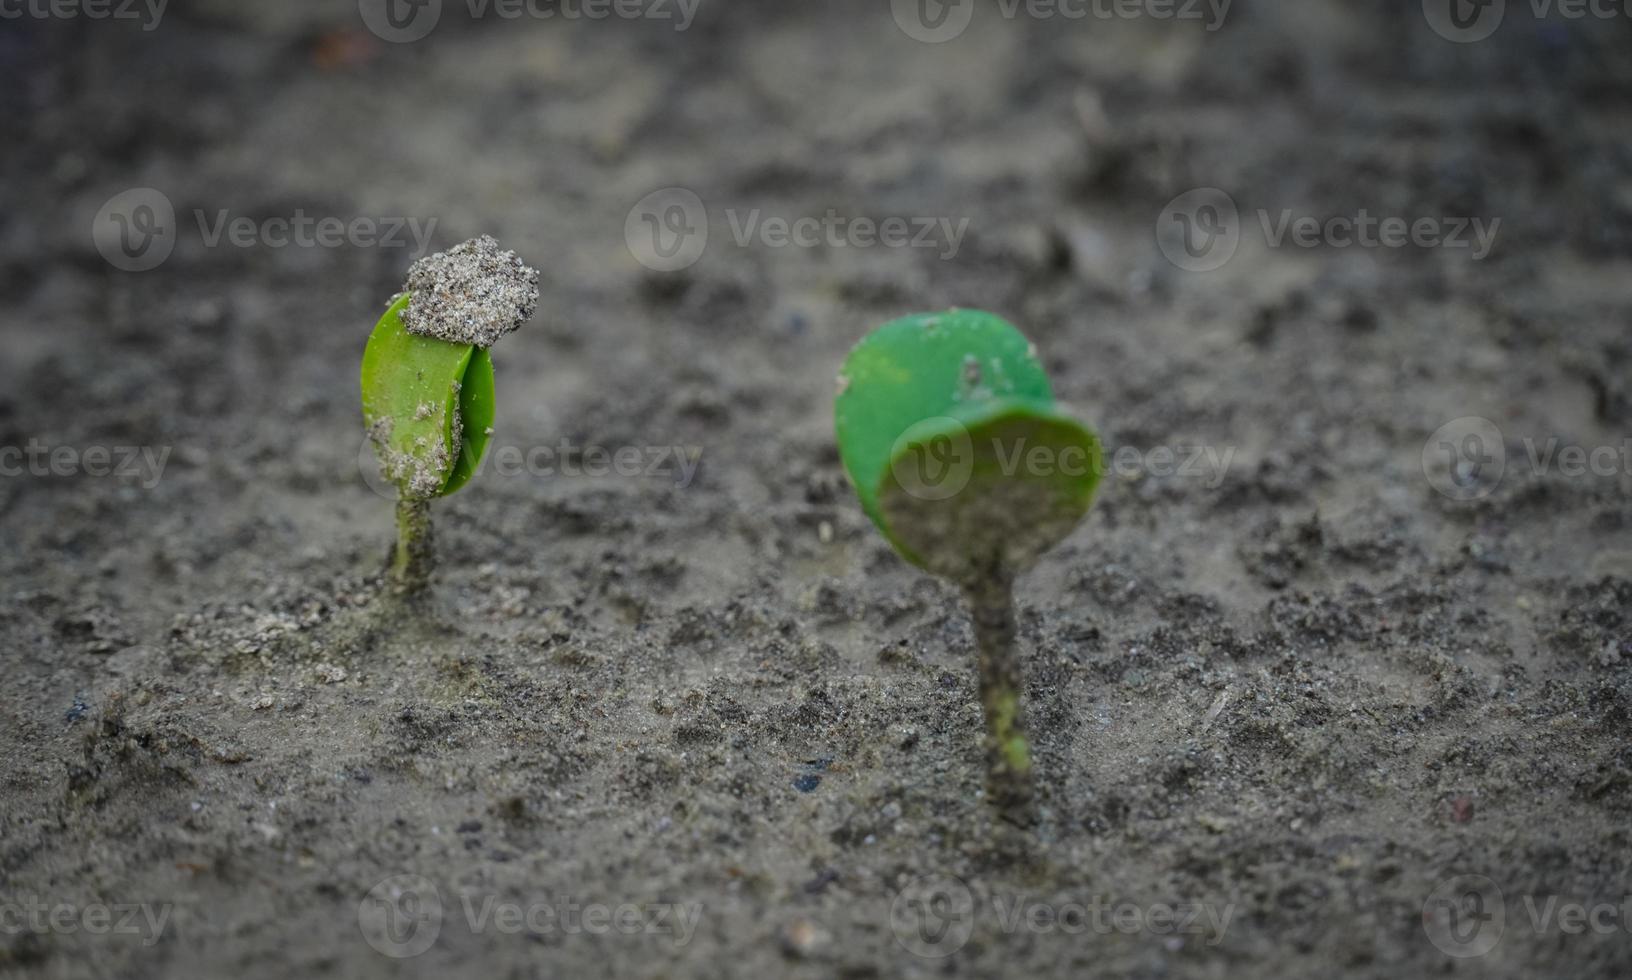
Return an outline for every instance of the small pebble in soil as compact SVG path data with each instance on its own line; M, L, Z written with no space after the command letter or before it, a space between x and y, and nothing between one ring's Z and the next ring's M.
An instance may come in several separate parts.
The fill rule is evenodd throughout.
M787 956L794 958L803 958L809 956L821 942L822 936L819 927L809 919L799 918L784 926L780 935L782 949Z
M826 771L833 761L831 757L819 757L805 760L803 764L806 772L796 777L793 782L794 787L804 794L814 791L820 784L822 778L819 774Z

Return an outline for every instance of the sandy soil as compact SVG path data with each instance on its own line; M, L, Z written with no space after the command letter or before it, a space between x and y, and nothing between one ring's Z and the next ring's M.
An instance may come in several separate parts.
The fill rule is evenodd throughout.
M1519 3L1489 41L1454 45L1431 32L1415 2L1236 4L1224 23L1013 18L984 4L962 38L938 46L909 39L883 4L703 2L686 32L660 21L469 21L459 8L418 44L377 43L348 3L174 2L154 32L126 23L0 22L0 447L148 447L163 472L0 476L0 973L24 976L659 976L1624 977L1632 973L1632 478L1622 462L1579 474L1546 447L1623 447L1631 434L1632 20L1537 20ZM1042 349L1060 394L1123 456L1085 525L1021 582L1020 616L1045 821L1024 840L1004 835L984 807L971 632L954 590L895 558L845 487L831 435L832 377L850 344L884 319L951 305L987 307L1017 322ZM365 480L356 369L368 331L417 249L209 245L194 212L257 220L296 215L436 219L435 248L489 232L544 273L538 316L496 348L499 447L639 448L670 460L654 476L485 475L435 509L441 576L422 608L379 595L393 511ZM1256 213L1501 219L1493 249L1269 246ZM968 220L959 249L738 246L732 223L762 215ZM1164 258L1155 229L1167 202L1198 186L1225 189L1242 212L1240 249L1222 269L1188 273ZM701 260L677 273L644 268L625 239L630 209L653 190L680 186L705 202L712 234ZM142 186L164 192L179 213L174 254L146 273L111 268L89 232L105 201ZM1497 426L1506 469L1469 501L1439 493L1435 430L1470 416ZM1434 941L1436 903L1475 887L1506 910L1492 950L1460 959ZM140 906L129 930L92 935L85 909ZM1158 452L1193 447L1216 463L1168 473ZM1564 906L1619 910L1572 932ZM687 482L670 446L701 461Z

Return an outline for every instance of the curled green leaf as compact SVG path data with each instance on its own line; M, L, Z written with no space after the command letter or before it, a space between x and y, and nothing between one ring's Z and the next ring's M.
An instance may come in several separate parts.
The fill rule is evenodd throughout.
M1069 534L1087 511L1104 466L1099 441L1089 429L1056 408L1051 386L1031 344L1012 325L988 312L959 310L906 317L880 327L854 348L843 367L834 411L840 456L867 514L905 559L963 585L998 573L1013 576Z
M412 296L404 293L381 317L367 344L362 362L361 381L364 421L386 477L397 485L403 497L423 500L450 494L461 488L477 471L491 432L496 407L492 361L486 349L408 333L400 318Z

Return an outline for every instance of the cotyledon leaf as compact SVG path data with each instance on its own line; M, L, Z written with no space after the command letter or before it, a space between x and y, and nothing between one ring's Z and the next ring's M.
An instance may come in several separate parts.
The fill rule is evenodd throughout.
M442 495L449 495L461 488L476 474L487 447L496 412L496 396L493 366L489 350L476 346L466 370L460 393L460 415L463 430L461 448L453 470L442 490Z
M867 514L905 559L965 585L996 572L1017 573L1070 533L1088 509L1104 465L1099 441L1089 429L1057 409L1048 379L1032 345L1011 324L991 314L967 309L906 317L881 326L855 347L844 365L834 410L840 457Z
M397 484L402 495L423 499L449 494L463 486L475 472L484 453L494 416L494 387L491 360L485 349L407 333L400 317L412 297L405 293L384 313L370 337L363 356L361 382L365 424L375 446L385 476Z

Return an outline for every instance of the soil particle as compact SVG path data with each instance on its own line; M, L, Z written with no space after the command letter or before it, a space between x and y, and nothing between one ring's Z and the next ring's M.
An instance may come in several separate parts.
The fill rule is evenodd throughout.
M401 318L409 333L487 348L531 318L539 299L539 271L525 265L513 251L501 251L495 238L485 235L416 261L409 270L404 288L412 297Z

